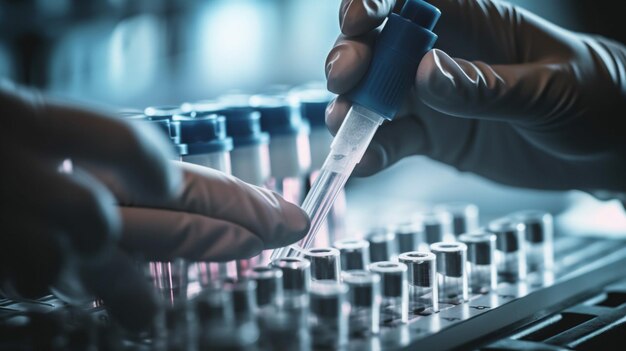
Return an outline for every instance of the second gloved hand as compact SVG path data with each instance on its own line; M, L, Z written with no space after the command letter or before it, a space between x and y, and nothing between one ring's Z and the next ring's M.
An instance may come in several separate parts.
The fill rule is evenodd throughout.
M105 184L111 189L118 200L123 224L120 246L127 251L141 253L147 260L166 261L178 257L196 261L209 261L220 262L251 257L264 250L285 246L302 238L308 230L309 220L305 213L298 207L286 201L276 193L246 183L236 178L208 168L181 162L174 162L184 171L184 190L175 199L147 200L133 196L105 180Z
M420 63L415 80L415 86L395 120L380 127L362 161L355 170L355 174L368 175L377 172L408 156L419 154L505 184L542 189L572 189L626 192L626 132L623 114L626 104L626 47L605 38L570 32L508 3L485 0L429 0L443 12L434 32L439 35L438 48L427 53ZM394 1L344 0L340 10L341 35L328 56L326 70L329 90L339 94L348 93L367 71L378 27L394 7L398 10L401 4ZM348 99L341 94L327 110L327 122L332 132L337 130L350 106Z

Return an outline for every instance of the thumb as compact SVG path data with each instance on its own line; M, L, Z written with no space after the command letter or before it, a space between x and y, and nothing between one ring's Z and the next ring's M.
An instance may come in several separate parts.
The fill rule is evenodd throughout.
M577 96L575 87L574 74L565 65L539 62L524 64L502 65L491 65L478 61L471 62L461 59L453 59L443 51L435 49L426 54L419 65L416 82L418 96L428 106L442 113L459 117L496 120L511 122L530 123L542 121L547 117L558 115L575 102Z

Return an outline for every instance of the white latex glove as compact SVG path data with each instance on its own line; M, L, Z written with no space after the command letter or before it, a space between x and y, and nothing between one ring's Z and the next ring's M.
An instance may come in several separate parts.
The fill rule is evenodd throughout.
M507 3L487 0L430 0L443 13L434 31L439 37L437 48L426 54L420 63L415 79L416 84L396 119L381 126L364 158L354 172L358 175L373 174L408 156L422 154L455 167L508 185L545 189L572 189L626 192L626 125L623 114L626 109L626 50L623 45L605 38L568 31ZM326 70L329 90L342 95L351 90L366 72L378 27L393 8L400 10L400 2L378 0L343 0L339 15L342 34L327 57ZM327 122L332 132L336 132L351 104L341 95L327 110Z

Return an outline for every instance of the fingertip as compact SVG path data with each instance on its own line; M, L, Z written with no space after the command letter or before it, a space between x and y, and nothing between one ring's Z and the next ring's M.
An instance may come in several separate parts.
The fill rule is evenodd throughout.
M375 141L372 141L369 146L366 152L359 163L357 165L354 170L354 175L360 177L365 177L370 176L378 172L383 169L387 167L387 156L384 147Z
M350 36L361 35L376 28L381 25L384 20L389 14L393 8L395 1L383 0L344 0L341 5L340 12L340 28L343 34Z

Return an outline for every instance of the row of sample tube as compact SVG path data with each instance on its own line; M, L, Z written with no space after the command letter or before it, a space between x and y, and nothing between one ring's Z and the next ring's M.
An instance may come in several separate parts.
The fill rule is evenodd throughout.
M234 176L248 183L274 190L293 203L300 204L309 186L315 178L332 141L332 137L325 125L325 110L333 95L318 84L309 84L276 93L251 95L236 94L224 95L215 100L207 100L173 106L150 106L143 111L129 110L121 111L120 115L128 120L155 125L170 139L179 160L215 169ZM270 252L264 252L255 258L224 263L198 262L189 265L184 261L150 263L149 270L157 288L168 300L175 299L174 295L186 295L188 283L187 267L193 281L197 281L201 287L208 285L212 280L238 277L257 264L268 263ZM331 213L320 239L320 244L328 245L344 231L345 205L345 195L342 195Z
M302 257L279 258L266 265L256 266L237 279L213 281L199 295L168 307L165 312L163 332L166 349L187 349L211 347L217 349L248 349L305 350L313 348L342 349L352 338L375 340L382 329L397 326L438 312L443 309L469 301L471 296L495 291L500 283L524 281L527 271L548 271L553 268L552 237L552 218L549 213L538 211L523 211L491 222L486 227L455 235L452 240L429 243L426 250L418 249L425 239L423 226L409 235L404 229L400 235L389 229L384 242L369 234L365 239L339 240L331 247L318 247L305 250ZM455 218L451 212L438 218L445 220ZM468 225L466 218L457 220L463 227ZM440 220L439 225L445 227L446 223ZM434 226L429 215L429 225Z

